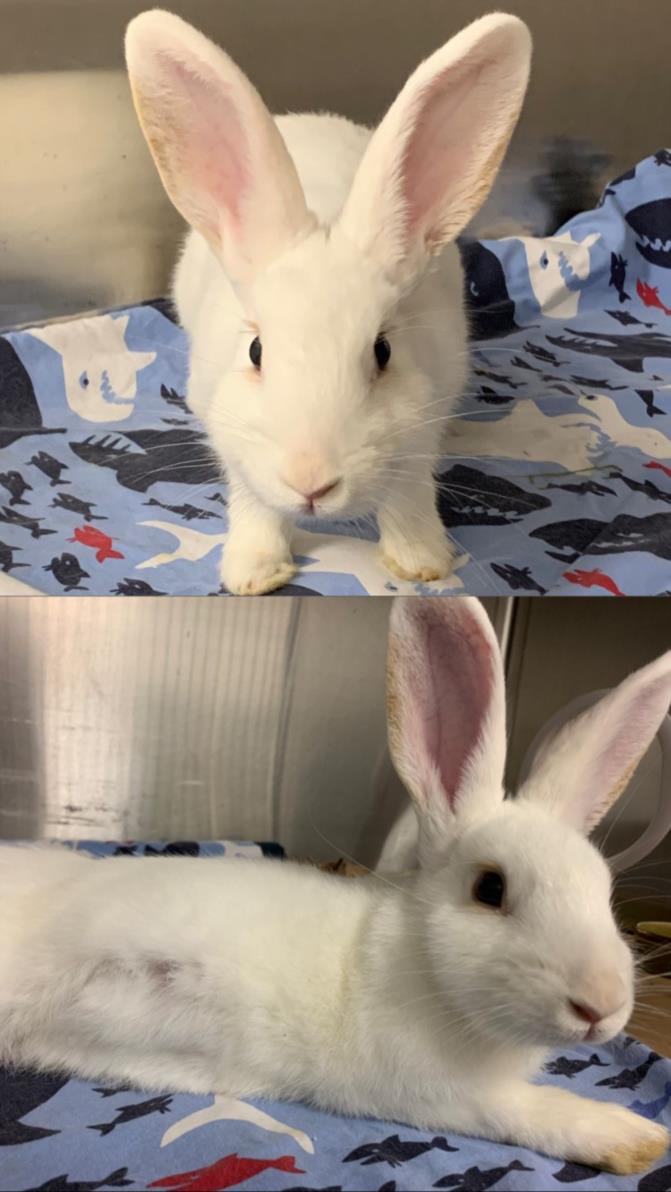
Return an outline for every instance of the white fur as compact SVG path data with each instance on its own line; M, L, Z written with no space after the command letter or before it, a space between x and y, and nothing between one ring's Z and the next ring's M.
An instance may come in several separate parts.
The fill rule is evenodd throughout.
M378 514L383 558L399 578L430 581L447 575L451 565L449 545L436 511L432 471L446 419L461 393L467 373L467 338L460 263L452 241L485 198L519 114L529 71L530 39L520 20L498 13L475 22L416 69L374 134L335 115L287 115L273 122L256 91L226 54L177 17L155 9L130 22L126 43L128 68L139 118L169 196L193 227L175 274L174 299L192 345L188 401L203 421L231 482L230 525L221 576L231 592L254 594L282 585L295 571L291 550L291 522L306 511L327 517ZM387 335L393 352L388 368L379 375L373 346L380 331ZM249 346L258 333L264 349L260 373L250 366ZM335 487L309 504L309 496L333 482Z
M411 779L416 808L429 842L424 867L395 884L369 877L351 881L296 863L250 859L118 858L98 860L60 849L6 847L0 851L0 1062L62 1067L86 1078L237 1099L250 1096L301 1098L335 1112L401 1121L435 1130L458 1131L528 1146L552 1155L625 1173L643 1169L664 1152L668 1139L665 1129L620 1107L530 1083L549 1047L607 1040L625 1025L632 1007L632 959L612 917L610 875L603 859L573 824L576 775L573 759L562 784L563 746L552 781L560 796L547 798L548 753L535 797L533 773L521 799L503 801L504 723L502 662L483 611L475 600L397 599L391 619L389 737L399 766ZM604 713L599 732L619 731L630 698L638 705L629 737L642 751L671 695L671 653L620 687L614 725ZM474 901L473 882L484 867L506 874L505 914ZM590 779L586 791L577 783L587 818L594 819L607 803L579 724L579 757ZM591 1029L571 1010L570 999L599 1007L603 1020ZM453 738L449 757L442 753L462 704L464 735Z

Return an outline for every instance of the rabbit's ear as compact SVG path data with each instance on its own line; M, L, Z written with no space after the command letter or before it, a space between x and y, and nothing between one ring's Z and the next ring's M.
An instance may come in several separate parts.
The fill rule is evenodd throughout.
M396 769L413 798L420 823L420 859L424 863L448 843L455 825L493 813L502 801L506 743L505 724L505 686L501 656L497 638L481 603L469 597L396 598L390 617L387 695L389 744Z
M126 60L136 112L167 194L181 215L207 239L235 282L244 282L312 225L296 170L273 119L249 80L223 51L176 15L157 9L142 13L129 23L126 35Z
M527 85L532 42L526 25L516 17L495 13L475 21L427 59L413 73L373 135L358 170L341 217L341 226L347 235L402 283L426 263L427 255L438 251L463 229L487 196L517 121Z
M654 662L635 672L593 706L557 731L541 748L533 762L529 775L518 793L518 798L540 805L587 834L594 828L625 789L637 765L649 747L671 705L671 650Z

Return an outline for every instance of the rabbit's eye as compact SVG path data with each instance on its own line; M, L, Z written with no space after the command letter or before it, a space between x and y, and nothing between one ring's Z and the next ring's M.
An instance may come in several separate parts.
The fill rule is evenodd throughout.
M385 369L389 361L391 353L391 348L388 339L383 335L379 335L375 341L374 350L378 368L382 371Z
M473 900L479 903L497 909L502 907L505 895L505 877L497 870L484 870L477 878L473 887Z
M260 369L262 357L262 348L260 339L257 335L252 341L249 348L249 356L252 363L256 369Z

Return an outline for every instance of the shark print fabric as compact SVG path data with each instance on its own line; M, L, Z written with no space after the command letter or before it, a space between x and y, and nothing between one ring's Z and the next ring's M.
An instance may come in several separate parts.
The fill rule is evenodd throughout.
M279 594L346 595L404 593L647 595L671 593L671 150L659 150L607 186L597 208L575 217L549 238L523 236L461 244L473 351L470 381L460 407L447 425L444 456L436 471L436 499L447 532L456 544L452 577L427 585L398 581L384 570L378 558L374 522L300 523L293 546L300 573ZM219 565L227 534L227 482L200 425L185 405L188 345L167 302L159 302L0 335L0 569L46 593L138 595L220 594Z
M158 1090L106 1087L56 1074L0 1069L0 1192L67 1192L113 1188L142 1189L155 1188L211 1192L236 1187L261 1192L406 1192L436 1188L535 1192L568 1186L600 1192L668 1192L671 1188L671 1153L642 1177L616 1177L579 1164L551 1159L521 1147L496 1144L450 1132L420 1131L399 1123L338 1117L299 1103L239 1100L213 1092L210 1096L163 1094ZM539 1079L579 1094L624 1105L648 1118L671 1126L671 1062L627 1035L601 1047L582 1046L552 1055ZM97 856L123 854L131 856L284 856L279 844L242 842L151 842L70 843Z

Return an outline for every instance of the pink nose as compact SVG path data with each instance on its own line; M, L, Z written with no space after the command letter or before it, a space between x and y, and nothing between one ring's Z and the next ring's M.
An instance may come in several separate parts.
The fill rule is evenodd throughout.
M332 492L340 484L340 477L337 477L327 483L316 489L306 491L298 486L287 481L288 485L304 499L308 505L312 506L316 501Z
M570 1000L569 1004L572 1011L576 1016L591 1025L595 1025L601 1021L606 1014L585 1003L580 1003Z

